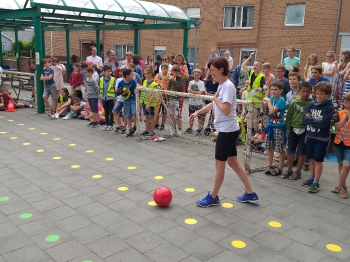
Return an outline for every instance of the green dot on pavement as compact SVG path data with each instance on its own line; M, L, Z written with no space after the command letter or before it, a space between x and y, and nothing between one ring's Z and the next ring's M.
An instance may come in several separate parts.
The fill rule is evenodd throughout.
M0 197L0 202L4 202L9 200L11 198L7 197Z
M44 239L48 242L55 242L59 240L60 238L60 236L58 235L50 235L48 236Z
M85 261L81 261L84 262L94 262L91 260L83 260Z
M19 218L22 219L28 219L32 217L32 214L30 213L24 213L20 215Z

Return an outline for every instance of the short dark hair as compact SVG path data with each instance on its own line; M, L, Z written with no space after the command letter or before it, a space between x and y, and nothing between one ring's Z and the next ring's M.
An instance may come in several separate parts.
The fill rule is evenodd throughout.
M279 81L274 81L276 82L271 83L269 87L270 89L272 87L276 87L281 90L282 88L283 90L283 84Z
M115 53L114 50L110 50L108 52L107 50L107 55L108 57L111 53Z
M88 72L93 73L93 68L89 67L87 67L86 70Z
M302 82L299 87L299 91L300 90L303 88L309 88L312 92L312 85L308 82Z
M224 57L218 57L209 62L208 67L209 69L211 66L211 65L218 69L224 68L223 69L222 76L228 76L229 70L229 64L226 58Z
M315 91L323 92L328 95L332 94L332 90L333 90L332 84L331 84L328 82L322 81L318 83L314 86Z
M134 72L129 68L126 68L122 70L123 76L124 78L129 75L132 73L130 72Z
M42 62L43 65L47 63L48 62L50 62L50 59L43 59Z
M88 67L88 65L86 61L82 61L81 64L81 68L83 68L83 69L87 67Z
M74 96L76 97L73 97L73 102L76 101L80 101L80 98L78 96Z
M105 71L110 70L112 71L112 67L109 65L104 65L103 68L104 73Z
M96 46L90 46L90 50L91 52L93 48L96 48Z
M178 65L174 65L172 68L172 71L175 72L180 72L180 67Z
M322 73L322 66L318 65L314 66L313 67L312 65L311 70L317 70L321 75Z
M153 72L154 72L152 68L145 68L145 73L148 73L152 75L153 77Z

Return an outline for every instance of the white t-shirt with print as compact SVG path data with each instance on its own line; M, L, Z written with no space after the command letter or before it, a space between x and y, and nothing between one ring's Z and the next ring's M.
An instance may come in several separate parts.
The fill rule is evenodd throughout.
M333 63L323 62L322 64L322 68L323 72L327 72L332 71L335 66L335 63ZM333 85L331 86L334 86L336 78L336 73L332 74L334 75L328 76L322 75L325 77L329 79L331 84Z
M222 132L233 132L239 130L239 125L237 120L236 109L237 105L236 96L236 89L234 85L231 81L227 80L217 88L220 89L218 100L222 103L227 102L231 104L231 108L230 112L226 117L219 109L214 101L213 102L214 113L215 119L214 124L217 131Z
M88 56L86 59L87 64L88 62L92 62L92 63L97 65L98 67L102 66L101 67L103 66L103 62L101 57L97 56Z
M204 82L200 80L197 82L193 80L189 82L188 91L192 90L193 91L205 91L205 87ZM189 105L193 105L198 106L203 105L203 100L201 99L190 97L189 100Z

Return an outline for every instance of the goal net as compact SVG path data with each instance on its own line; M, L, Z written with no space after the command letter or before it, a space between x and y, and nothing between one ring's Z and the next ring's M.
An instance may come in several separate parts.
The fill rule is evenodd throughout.
M152 124L155 125L154 132L156 137L161 137L167 139L177 139L182 142L193 144L201 144L208 147L215 147L216 139L216 133L213 112L209 112L198 117L191 124L190 117L191 112L205 106L213 100L213 96L200 95L162 90L143 87L137 87L136 94L137 114L140 118L137 122L137 137L138 141L148 140L152 139L153 134L148 133L143 131L150 131ZM257 114L255 117L247 112L257 112L257 106L244 100L237 100L237 109L238 119L240 126L240 135L237 141L238 156L243 159L245 168L248 173L265 170L267 163L267 156L264 149L264 143L265 137L263 133L264 123L267 119L261 114ZM142 98L146 94L150 96L153 94L157 99L157 105L155 108L155 118L147 118L153 120L151 124L146 119L142 109ZM252 133L254 126L259 129L256 133ZM164 123L164 128L161 124Z

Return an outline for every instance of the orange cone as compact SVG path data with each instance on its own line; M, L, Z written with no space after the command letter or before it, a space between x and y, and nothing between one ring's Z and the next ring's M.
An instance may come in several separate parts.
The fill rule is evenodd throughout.
M10 112L15 112L14 106L12 100L9 100L8 107L9 108L5 111Z

